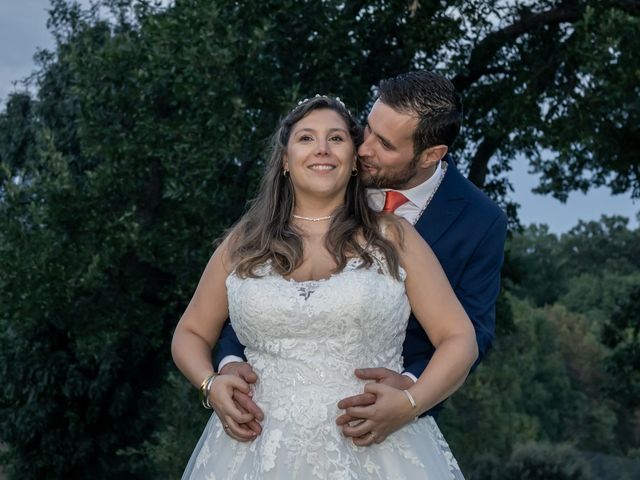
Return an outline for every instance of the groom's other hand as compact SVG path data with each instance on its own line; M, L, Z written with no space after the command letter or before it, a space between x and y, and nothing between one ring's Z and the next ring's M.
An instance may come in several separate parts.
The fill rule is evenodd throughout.
M248 413L252 415L253 419L243 424L258 435L261 433L262 429L259 423L264 419L264 415L262 411L252 399L252 390L247 394L237 389L234 390L233 399L238 409L243 413ZM219 373L225 375L234 375L239 377L252 386L259 379L248 362L230 362L223 366Z
M355 370L355 375L362 380L369 380L373 383L378 383L390 386L397 389L402 390L408 389L414 384L414 380L407 376L385 368L363 368ZM338 402L338 408L344 410L354 407L363 407L373 405L376 401L376 394L365 392L364 393L343 399ZM347 437L348 427L350 422L361 419L345 413L337 418L336 423L342 427L343 432Z
M352 416L360 420L355 424L347 424L342 427L343 434L347 437L351 437L353 444L357 446L368 446L374 443L378 444L383 442L389 435L415 419L414 407L403 391L380 383L371 382L365 385L365 392L375 394L376 398L375 404L365 407L351 407L346 411Z

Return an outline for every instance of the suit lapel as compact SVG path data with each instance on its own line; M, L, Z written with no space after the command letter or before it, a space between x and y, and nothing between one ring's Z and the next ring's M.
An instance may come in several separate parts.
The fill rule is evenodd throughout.
M434 244L451 225L464 209L467 203L463 194L464 180L451 158L447 155L444 160L448 163L447 171L441 184L431 201L416 224L416 228L429 244Z

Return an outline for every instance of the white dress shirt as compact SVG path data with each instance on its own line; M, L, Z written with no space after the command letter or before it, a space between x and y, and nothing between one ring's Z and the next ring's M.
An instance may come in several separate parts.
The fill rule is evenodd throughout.
M420 214L438 186L442 172L442 162L439 162L435 172L430 178L413 188L406 190L395 190L403 194L409 201L398 207L394 213L399 216L402 217L412 224L416 223ZM391 189L367 189L368 201L370 207L376 211L381 211L384 207L386 192Z
M439 184L443 171L442 166L442 162L439 162L435 172L430 178L413 188L406 190L396 190L404 195L409 201L398 207L394 213L399 216L402 217L412 224L416 223L428 200L431 198ZM367 189L368 202L370 207L377 212L383 210L386 195L386 191L391 189ZM233 355L228 355L223 358L219 364L218 372L227 364L233 362L244 362L245 360L240 357ZM417 379L411 372L403 372L403 374L411 378L415 383Z

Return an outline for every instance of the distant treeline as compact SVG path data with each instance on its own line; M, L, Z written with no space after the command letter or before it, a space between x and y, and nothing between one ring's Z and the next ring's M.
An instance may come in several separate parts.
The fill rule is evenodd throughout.
M560 235L551 234L545 225L533 225L509 238L503 276L504 294L499 305L498 332L493 351L450 402L442 417L443 428L455 452L479 479L508 478L590 478L607 479L636 478L624 474L640 470L640 228L629 229L627 218L605 216L598 222L581 222L567 233ZM522 457L531 449L532 455L547 456L559 470L576 468L569 459L591 459L594 476L521 476L493 477L504 468L503 462L515 451ZM573 455L566 459L557 454L557 447L548 445L546 453L528 442L540 442L547 445L564 443L573 447ZM637 458L636 463L615 461L616 457ZM593 456L590 452L602 452L612 456ZM602 464L612 465L613 469L601 469Z

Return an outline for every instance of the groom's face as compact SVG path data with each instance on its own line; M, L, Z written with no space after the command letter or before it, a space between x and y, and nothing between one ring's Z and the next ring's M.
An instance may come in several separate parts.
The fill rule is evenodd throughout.
M365 130L364 141L358 150L361 168L360 175L365 186L370 187L398 189L402 190L411 188L423 182L422 171L417 167L421 156L414 154L413 140L412 136L418 124L417 118L396 111L377 99L369 115Z

